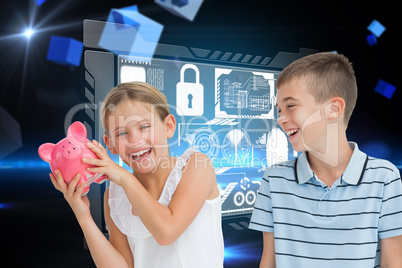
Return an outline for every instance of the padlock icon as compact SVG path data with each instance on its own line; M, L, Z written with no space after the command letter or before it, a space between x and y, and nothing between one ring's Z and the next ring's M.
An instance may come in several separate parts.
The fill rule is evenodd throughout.
M204 89L202 84L200 84L200 77L198 68L193 64L186 64L182 66L180 73L180 82L176 86L176 100L177 114L187 116L199 116L203 115L204 109ZM196 83L184 82L184 74L187 69L194 69L196 76Z

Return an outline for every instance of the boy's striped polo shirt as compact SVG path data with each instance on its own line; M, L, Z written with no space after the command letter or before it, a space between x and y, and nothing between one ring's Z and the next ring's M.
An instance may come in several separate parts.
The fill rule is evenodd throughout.
M275 243L276 265L281 268L308 267L328 267L357 268L378 267L380 254L379 239L402 235L402 185L399 170L391 163L385 160L373 158L360 151L356 143L349 143L354 152L343 175L329 188L317 178L308 163L306 151L297 158L268 168L263 176L260 188L250 222L249 228L260 231L274 233Z

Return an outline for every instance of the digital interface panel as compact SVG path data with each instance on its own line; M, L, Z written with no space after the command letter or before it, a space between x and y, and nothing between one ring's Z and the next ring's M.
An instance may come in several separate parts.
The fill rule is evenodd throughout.
M297 156L297 152L293 151L285 134L277 124L276 97L275 81L280 70L295 59L314 53L316 50L300 49L299 53L281 52L274 58L227 52L163 44L158 44L153 57L128 56L124 53L117 55L104 50L97 45L104 22L86 21L84 23L84 44L87 49L84 54L85 74L86 83L85 94L89 102L85 110L92 122L84 122L96 140L101 141L104 133L99 118L99 109L107 93L117 84L132 81L143 81L156 87L166 95L171 113L175 116L177 125L176 133L169 141L170 154L176 157L180 155L188 148L193 146L210 157L214 166L222 200L222 219L240 218L251 214L264 171L268 166ZM100 200L99 204L91 205L91 211L99 226L103 223L103 193L107 186L103 185L99 190L90 189L90 195L97 196ZM117 156L110 153L110 157L125 168L130 169Z
M118 56L118 83L133 81L142 81L153 85L161 90L167 97L171 112L177 119L177 129L176 134L169 143L170 152L175 156L179 155L186 149L193 146L210 157L215 168L222 197L223 215L230 215L248 212L252 210L263 172L268 165L288 159L289 150L288 142L284 133L276 126L275 115L275 79L278 72L273 72L209 64L159 59L152 59L151 63L138 57L134 58L123 56Z

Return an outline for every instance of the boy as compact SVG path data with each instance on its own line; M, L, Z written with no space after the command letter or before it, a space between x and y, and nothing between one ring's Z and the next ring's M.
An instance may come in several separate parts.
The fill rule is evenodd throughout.
M363 268L372 267L402 267L402 184L398 169L388 161L370 157L360 151L356 143L348 142L346 136L346 129L357 99L357 87L354 72L351 64L346 57L332 53L317 53L295 61L281 72L277 80L277 107L279 115L278 123L289 136L289 140L294 150L304 152L296 159L269 167L263 177L251 219L249 228L263 232L264 247L260 267L298 268L303 267L343 267Z

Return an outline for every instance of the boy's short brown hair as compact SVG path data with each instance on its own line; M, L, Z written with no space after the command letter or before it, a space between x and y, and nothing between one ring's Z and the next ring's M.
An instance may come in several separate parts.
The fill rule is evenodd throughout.
M278 89L284 84L296 78L305 78L309 86L309 90L314 97L317 103L322 103L333 97L341 97L345 102L344 121L347 125L356 103L357 97L357 86L356 79L351 62L343 55L327 52L323 52L306 56L293 62L284 69L279 75L276 82L276 88Z

